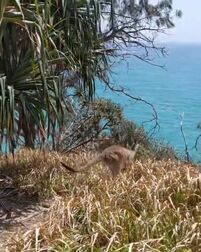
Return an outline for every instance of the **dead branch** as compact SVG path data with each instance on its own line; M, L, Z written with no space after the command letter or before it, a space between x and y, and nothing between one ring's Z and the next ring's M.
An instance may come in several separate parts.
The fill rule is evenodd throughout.
M199 134L196 139L194 147L196 150L197 152L198 150L198 143L201 137L201 134Z
M186 160L187 162L191 162L192 160L192 159L189 153L188 148L187 142L185 136L183 128L183 117L185 116L181 115L181 117L180 128L181 132L185 147Z
M116 88L109 83L106 83L107 87L112 91L119 93L121 93L126 96L130 98L135 101L144 103L145 104L151 107L151 108L153 112L153 118L149 120L142 123L143 124L150 122L156 121L153 127L149 130L148 135L149 133L151 138L155 133L159 131L160 127L159 123L158 114L153 104L144 99L143 98L134 96L127 92L125 90L123 87Z

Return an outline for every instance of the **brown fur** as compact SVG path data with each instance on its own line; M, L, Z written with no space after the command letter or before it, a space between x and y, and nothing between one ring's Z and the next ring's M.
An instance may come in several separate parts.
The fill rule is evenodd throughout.
M63 166L69 171L73 173L81 172L85 171L92 166L100 162L102 162L108 167L112 174L114 176L118 175L120 171L125 170L130 163L132 162L135 157L136 154L139 147L138 143L135 147L134 151L121 146L115 145L108 147L105 149L98 155L93 159L83 166L83 168L79 170L73 168L61 162L62 167Z

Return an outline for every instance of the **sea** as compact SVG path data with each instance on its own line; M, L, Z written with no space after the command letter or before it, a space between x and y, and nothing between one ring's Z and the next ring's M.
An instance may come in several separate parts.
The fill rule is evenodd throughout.
M201 162L201 137L197 144L197 150L195 147L196 140L201 133L201 44L187 44L172 43L164 45L168 54L164 57L156 55L150 65L134 57L126 57L125 59L114 64L110 78L111 83L117 88L121 86L128 93L133 96L140 97L153 105L156 110L158 115L160 128L158 132L153 136L172 146L179 155L185 155L185 141L191 158L196 162ZM99 85L97 90L98 96L108 98L121 105L124 109L124 113L127 118L139 124L144 126L147 133L153 126L153 122L143 124L144 121L150 121L153 117L153 111L151 107L141 102L136 102L124 95L113 92L101 85Z

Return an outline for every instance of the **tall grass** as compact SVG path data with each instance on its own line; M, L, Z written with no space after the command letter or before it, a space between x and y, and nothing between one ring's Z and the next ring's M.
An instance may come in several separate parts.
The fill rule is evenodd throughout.
M74 154L67 157L54 153L45 153L44 155L37 151L24 151L17 155L15 164L10 160L1 159L1 172L13 178L13 184L17 187L28 191L30 198L36 194L39 200L53 196L54 200L47 213L43 215L36 227L31 226L29 231L23 229L18 234L14 234L8 245L8 251L137 251L158 251L163 252L176 251L180 252L201 251L201 184L199 173L193 165L172 161L155 161L149 159L145 161L136 161L131 168L114 179L110 177L106 168L101 165L97 165L90 171L84 174L70 175L59 166L59 159L72 165L76 162L84 162L88 157L87 153Z

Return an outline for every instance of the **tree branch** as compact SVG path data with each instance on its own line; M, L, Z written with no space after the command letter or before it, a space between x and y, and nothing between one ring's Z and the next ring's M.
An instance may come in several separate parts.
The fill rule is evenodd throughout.
M141 124L144 124L150 122L155 121L155 124L152 129L149 130L148 134L150 134L150 138L154 134L159 131L160 127L159 122L158 115L156 110L152 103L149 102L140 97L136 97L132 95L125 91L125 89L121 87L120 88L116 88L113 86L110 85L112 84L106 83L107 87L112 91L119 93L121 93L126 96L138 102L141 102L151 107L151 108L153 112L153 118L147 121L145 121Z

